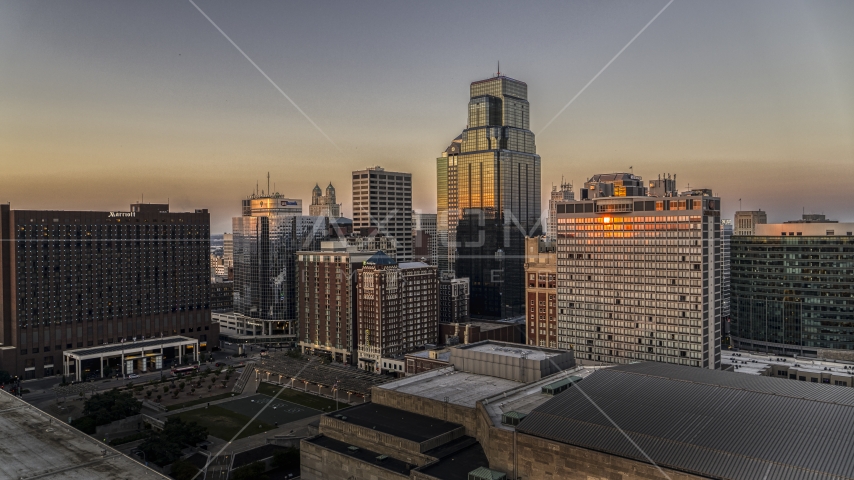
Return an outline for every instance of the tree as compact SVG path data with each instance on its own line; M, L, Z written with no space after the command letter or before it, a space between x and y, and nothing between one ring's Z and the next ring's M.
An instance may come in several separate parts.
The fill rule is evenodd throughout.
M187 446L194 446L206 439L208 434L207 428L200 426L195 422L186 422L176 417L168 417L162 432L154 433L137 448L144 452L148 460L160 466L167 465L180 458L181 450Z
M259 461L250 464L232 471L230 476L230 480L267 480L268 476L264 475L265 467L264 463Z
M75 419L71 422L71 426L87 434L91 435L96 433L96 426L95 419L90 416L83 416Z
M6 384L11 382L12 378L10 374L6 371L0 370L0 384Z
M194 478L199 469L195 465L184 459L177 459L171 466L170 475L177 480L190 480Z
M116 388L107 392L96 394L91 397L84 403L83 414L92 418L96 425L104 425L120 419L139 414L143 403L133 397L132 392L120 392Z

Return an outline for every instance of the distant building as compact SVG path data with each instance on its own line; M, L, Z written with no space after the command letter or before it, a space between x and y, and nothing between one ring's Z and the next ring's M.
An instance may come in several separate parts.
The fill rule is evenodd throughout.
M547 239L554 241L556 238L557 227L556 226L556 206L557 202L566 201L574 201L575 197L572 184L563 180L559 186L553 184L549 202L548 227L546 234Z
M0 369L25 379L48 377L60 374L64 356L78 349L108 345L138 338L177 334L194 338L203 349L216 344L216 334L211 329L210 292L210 216L206 208L188 212L171 212L169 205L136 203L125 212L44 210L12 210L9 205L0 205ZM112 365L84 360L76 374L82 377L102 374L105 368L117 368L119 360L111 359ZM152 357L147 359L145 366L154 365Z
M520 322L474 321L470 321L463 323L443 323L439 325L440 338L438 344L449 346L470 344L488 340L519 344L523 344L525 324L523 317Z
M225 233L223 236L223 256L222 256L225 267L229 269L233 268L233 234Z
M559 348L575 348L577 358L614 363L630 363L642 360L663 362L714 369L720 367L721 330L720 199L709 195L708 191L692 192L674 197L622 196L596 196L591 200L561 203L557 205L558 228L558 326ZM639 177L626 176L627 181Z
M395 370L402 373L405 369L402 357L407 353L421 349L428 344L436 344L438 339L438 291L437 268L421 262L408 262L398 263L380 251L366 261L357 274L358 282L357 307L359 368L378 373L383 372L382 361L389 359L396 359Z
M212 283L210 286L210 310L214 312L233 311L233 282L227 281L216 283Z
M313 251L301 251L297 253L297 273L299 281L298 300L299 322L299 347L303 352L326 355L337 362L355 364L358 337L356 295L356 276L359 268L377 252L358 248L339 241L323 241L319 250Z
M730 219L722 219L721 223L721 316L725 335L729 335L730 305L730 276L731 272L730 263L730 257L731 241L733 234L733 221Z
M648 196L659 197L668 197L677 196L676 177L675 175L671 176L670 174L666 174L662 175L659 175L657 179L649 182Z
M341 216L341 205L336 202L336 196L334 187L330 183L326 188L325 194L321 192L320 186L316 184L312 192L311 204L309 207L309 215L314 216L333 218L337 218Z
M470 283L468 278L456 278L451 275L446 274L440 276L439 285L439 323L463 323L469 320L470 290Z
M234 314L251 320L260 327L260 334L254 329L245 329L244 335L256 335L258 342L295 342L298 336L297 313L297 287L296 254L297 250L315 250L327 233L327 217L302 216L302 200L273 195L253 195L243 201L245 215L233 218L234 268Z
M408 263L412 258L412 174L408 173L386 171L380 166L352 172L353 190L353 222L354 232L364 236L376 232L395 238L397 247L397 260Z
M731 327L733 344L742 349L828 358L850 361L854 359L854 303L849 292L854 291L854 223L818 222L813 220L754 225L754 234L733 236L731 247Z
M540 237L526 239L526 261L525 265L526 283L526 339L528 345L555 348L558 344L557 301L557 264L556 243Z
M355 234L343 238L347 245L355 248L355 251L364 252L373 252L382 251L393 259L397 259L397 244L394 237L381 234L369 235L364 236Z
M628 173L613 173L611 174L598 174L593 176L584 184L584 188L581 192L581 200L591 200L596 198L609 197L628 197L647 196L648 192L641 177Z
M752 235L756 232L756 226L758 225L767 223L767 213L760 210L758 211L739 211L735 212L733 231L733 236Z
M412 232L413 238L413 259L420 261L424 261L430 265L436 266L438 253L436 224L437 220L437 215L424 213L413 212L413 228Z

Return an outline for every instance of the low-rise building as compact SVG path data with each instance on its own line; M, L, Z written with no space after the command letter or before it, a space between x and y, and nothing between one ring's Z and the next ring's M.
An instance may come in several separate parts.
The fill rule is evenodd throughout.
M548 351L543 359L524 358L517 346L483 345L458 357L452 348L451 366L381 384L372 388L372 403L322 415L318 434L301 442L301 472L304 479L364 477L388 479L449 480L480 478L563 479L617 478L690 480L720 478L735 479L811 477L825 479L854 477L854 465L846 460L854 450L846 432L854 427L854 417L848 414L854 406L854 389L843 388L653 362L644 362L607 367L562 367ZM528 376L538 368L523 368L529 362L553 365L553 371L541 370L541 377ZM488 353L489 347L507 348L511 351ZM788 411L798 412L796 416L779 414ZM793 423L810 427L793 428Z

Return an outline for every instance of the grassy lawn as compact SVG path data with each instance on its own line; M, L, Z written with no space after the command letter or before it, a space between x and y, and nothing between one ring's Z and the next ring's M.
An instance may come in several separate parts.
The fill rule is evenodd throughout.
M214 405L207 408L200 408L181 413L175 415L186 422L193 421L204 427L208 428L209 434L220 439L228 441L245 425L250 421L250 417L244 416L223 408ZM246 428L238 438L242 438L261 433L265 431L271 430L275 427L256 420Z
M335 400L322 397L289 388L285 388L276 398L318 410L323 411L333 411L337 408ZM258 389L258 393L273 397L279 392L281 386L268 383L262 382ZM339 407L342 408L349 406L344 402L339 402Z
M167 411L172 411L196 405L203 404L213 401L232 397L232 392L229 391L221 394L208 397L201 398L186 402L167 406Z

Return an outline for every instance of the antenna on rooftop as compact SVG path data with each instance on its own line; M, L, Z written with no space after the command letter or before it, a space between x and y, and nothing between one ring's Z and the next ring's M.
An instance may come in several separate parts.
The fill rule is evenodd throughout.
M498 66L496 75L497 77L501 76L500 67L500 59L498 62Z
M270 174L268 170L267 175L267 193L270 194Z

